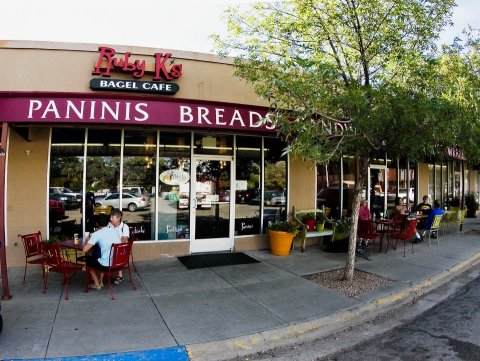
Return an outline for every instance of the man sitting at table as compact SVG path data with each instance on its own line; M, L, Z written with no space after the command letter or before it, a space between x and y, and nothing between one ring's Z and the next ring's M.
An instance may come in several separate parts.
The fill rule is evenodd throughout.
M110 252L112 244L121 242L119 234L114 228L107 228L108 222L108 216L100 215L97 219L97 229L91 236L86 238L87 243L83 246L83 252L88 252L96 245L98 245L100 252L100 256L98 259L98 255L87 255L86 260L86 264L89 268L90 276L94 283L90 287L99 291L103 286L103 280L104 272L108 272L108 267L111 263ZM100 274L100 279L97 275L98 271Z
M433 223L434 217L437 215L443 215L443 211L441 208L440 203L438 200L434 200L434 207L429 213L427 218L423 224L422 226L418 225L417 228L421 230L423 230L422 236L424 236L426 230L430 230ZM431 233L431 238L437 238L437 234L436 231Z

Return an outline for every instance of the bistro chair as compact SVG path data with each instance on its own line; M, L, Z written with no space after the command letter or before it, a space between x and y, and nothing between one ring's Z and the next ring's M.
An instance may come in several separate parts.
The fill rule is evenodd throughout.
M375 245L376 240L380 235L377 231L376 226L371 219L367 220L358 220L357 238L366 242L366 248L370 248L369 255L371 254L371 250Z
M42 250L42 238L41 233L39 230L37 233L27 234L24 235L18 234L18 237L21 238L24 247L25 259L25 267L23 280L23 284L25 284L26 275L27 269L27 264L35 264L42 265L42 277L44 277L45 268L44 266L45 262Z
M136 267L134 263L133 255L133 242L139 240L138 233L133 230L131 230L129 238L129 243L131 243L132 245L130 252L131 261L133 268L134 272L138 273L137 272Z
M439 236L440 238L439 231L440 225L443 218L443 214L439 214L441 215L435 215L433 219L432 223L429 229L425 229L425 230L428 234L428 239L430 247L431 245L431 235L432 233L436 233L437 237L437 244L439 244Z
M407 220L407 225L405 230L401 231L392 232L390 236L390 239L395 241L394 249L396 249L399 240L403 241L403 242L404 258L405 256L406 241L410 240L412 241L412 253L414 253L413 246L413 240L415 236L416 232L416 226L418 221L416 218L412 218ZM387 244L387 248L388 250L388 246Z
M130 270L130 262L131 250L133 242L128 242L126 243L122 243L112 244L110 252L110 256L111 264L108 268L107 275L108 286L111 296L111 300L115 300L112 290L111 283L111 278L112 274L115 274L122 270L128 270L129 275L133 290L137 289L133 281ZM91 267L87 266L86 273L85 284L85 288L86 292L88 292L90 281L90 277L89 270Z
M462 237L464 234L464 221L466 214L467 210L460 210L458 213L457 218L455 222L457 229L457 235L458 237L461 233Z
M44 293L46 293L48 286L48 272L54 272L63 274L64 278L64 283L66 287L66 295L65 300L68 300L69 290L69 280L70 276L74 274L83 268L83 266L79 264L74 263L67 261L62 257L62 253L60 245L57 242L52 244L44 244L42 245L46 268L44 275Z

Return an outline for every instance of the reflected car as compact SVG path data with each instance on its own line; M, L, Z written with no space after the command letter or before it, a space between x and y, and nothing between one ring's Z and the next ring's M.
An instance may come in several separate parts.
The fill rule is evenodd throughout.
M144 195L139 196L133 195L129 193L124 193L122 200L122 209L126 209L132 212L144 209L150 206L151 202L149 197ZM95 197L95 206L111 206L119 209L119 193L112 193L108 195L103 197Z
M404 204L406 203L407 199L407 189L405 188L399 188L398 191L398 196L403 200ZM388 202L394 202L397 196L395 192L395 191L390 192L387 194L387 198ZM408 195L410 203L414 202L414 188L409 188L409 195Z
M76 208L78 207L78 203L75 196L71 195L72 194L54 193L50 193L49 196L49 200L56 200L62 203L62 204L65 209L69 209Z
M79 207L81 206L82 198L82 194L78 192L75 192L68 188L64 187L50 187L49 190L50 193L57 194L65 195L71 199L73 197L74 202L68 205L74 207Z
M339 206L340 198L340 190L337 185L337 187L333 186L333 187L324 188L317 193L317 207L325 206L334 209ZM354 196L354 189L350 188L343 188L343 198L344 208L346 208L348 204L351 204Z
M261 193L259 189L255 188L251 189L249 189L244 192L243 198L245 203L250 204L260 204L261 200Z
M50 221L55 221L60 220L65 218L65 209L63 203L59 200L54 198L50 198L49 201L49 213Z
M265 191L264 198L264 204L267 205L285 205L286 201L285 192L283 191Z

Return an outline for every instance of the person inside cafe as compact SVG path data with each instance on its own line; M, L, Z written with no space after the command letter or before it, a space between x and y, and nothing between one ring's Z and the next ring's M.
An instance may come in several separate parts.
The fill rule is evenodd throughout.
M434 202L434 207L428 214L428 216L425 221L421 226L419 225L418 224L417 229L422 230L422 238L425 234L425 231L430 229L432 225L435 216L438 215L443 215L443 211L441 208L440 202L436 199ZM437 238L437 233L432 231L431 238Z
M121 242L119 234L115 229L107 227L108 223L108 217L103 215L97 217L97 230L85 239L87 243L83 247L83 252L87 253L86 260L86 265L90 267L89 270L91 279L94 283L89 286L92 288L98 290L102 289L104 273L108 271L108 267L111 263L110 252L112 244ZM93 254L88 254L97 244L100 251L100 255Z
M373 217L371 217L371 213L368 207L366 199L362 199L360 203L359 214L359 220L369 220Z
M118 234L121 239L121 242L124 243L128 242L130 233L129 226L122 221L123 216L123 212L119 209L116 208L112 210L110 217L110 221L108 225L108 228L114 229ZM122 270L118 274L113 281L114 284L121 284L124 280Z

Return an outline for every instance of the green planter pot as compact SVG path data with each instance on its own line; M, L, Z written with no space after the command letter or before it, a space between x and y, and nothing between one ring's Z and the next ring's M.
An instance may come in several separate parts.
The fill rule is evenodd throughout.
M324 222L322 223L317 223L315 226L317 232L320 232L324 230Z

